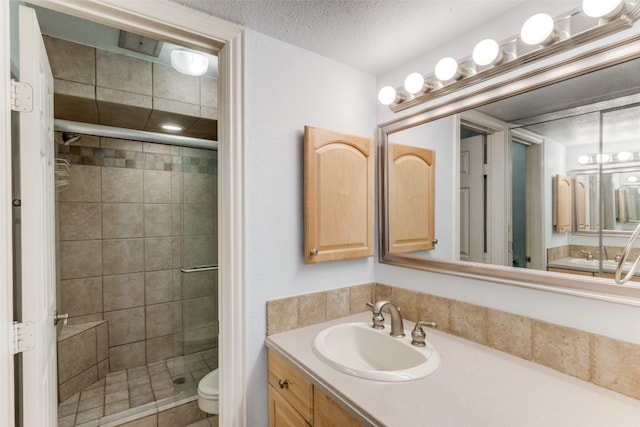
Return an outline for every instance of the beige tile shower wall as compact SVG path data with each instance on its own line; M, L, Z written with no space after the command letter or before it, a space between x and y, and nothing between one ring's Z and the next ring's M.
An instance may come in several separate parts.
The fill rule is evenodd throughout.
M401 308L404 318L415 322L419 320L436 322L439 330L497 349L629 396L640 399L640 345L626 342L509 313L445 298L381 284L367 284L323 292L267 301L267 335L274 334L368 310L365 301L391 300ZM336 306L341 308L335 311Z
M71 146L58 145L59 156L71 161L70 187L57 195L60 229L60 279L61 311L70 313L69 324L77 324L101 320L108 320L109 361L111 371L132 367L217 346L217 272L182 274L179 267L217 264L216 153L208 150L200 150L82 135L79 142Z
M82 45L45 35L44 40L55 81L55 94L73 97L73 102L56 102L56 117L73 120L116 125L138 129L145 129L145 124L156 126L170 114L186 128L193 127L198 118L218 120L218 80L210 76L192 77L178 72L169 66Z

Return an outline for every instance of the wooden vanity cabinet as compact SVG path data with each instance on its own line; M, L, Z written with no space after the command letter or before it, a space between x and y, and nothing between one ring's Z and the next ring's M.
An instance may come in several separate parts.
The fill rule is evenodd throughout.
M269 349L268 358L269 384L268 391L269 413L269 427L304 427L308 426L323 427L338 426L343 427L360 426L361 424L347 412L308 380L295 368L275 353Z
M306 126L304 137L304 228L305 263L309 264L372 256L374 249L375 180L374 145L372 139Z

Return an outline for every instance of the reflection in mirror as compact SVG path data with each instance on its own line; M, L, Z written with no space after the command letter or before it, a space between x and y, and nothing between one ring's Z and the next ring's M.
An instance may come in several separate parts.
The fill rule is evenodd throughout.
M522 269L565 273L609 278L615 269L615 263L640 215L640 185L634 183L640 176L640 127L637 120L640 112L640 73L635 72L640 65L640 60L635 59L514 96L483 105L476 105L470 110L455 110L459 114L431 118L427 112L383 125L380 129L384 160L382 203L382 261L434 271L470 276L499 278L508 281L538 284L557 283L543 275L521 275ZM390 246L397 225L391 220L392 212L399 210L398 186L389 181L389 163L394 155L387 141L434 152L436 157L434 218L421 214L411 220L426 230L426 222L435 219L434 229L438 244L430 251ZM410 241L409 222L404 222L403 237ZM581 286L576 280L568 285ZM488 269L487 264L500 267Z

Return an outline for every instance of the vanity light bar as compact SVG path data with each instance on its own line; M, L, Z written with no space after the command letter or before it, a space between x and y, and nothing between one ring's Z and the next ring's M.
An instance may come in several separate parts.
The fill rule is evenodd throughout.
M583 165L622 163L640 162L640 152L621 151L617 153L603 153L580 155L577 160L578 164Z
M537 14L528 19L523 26L521 34L499 43L491 39L480 41L474 49L473 55L459 60L449 57L441 59L436 66L434 73L423 75L414 72L408 76L404 86L395 88L388 86L381 88L378 97L379 101L395 112L401 111L471 85L482 79L491 78L515 69L522 65L527 64L631 27L640 16L640 0L583 0L583 8L570 11L554 19L545 14Z

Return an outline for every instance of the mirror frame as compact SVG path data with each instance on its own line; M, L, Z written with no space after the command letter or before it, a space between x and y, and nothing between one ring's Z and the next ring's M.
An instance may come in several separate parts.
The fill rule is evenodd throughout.
M467 278L494 282L631 305L640 306L640 285L617 285L613 279L596 278L552 272L437 258L416 257L410 254L390 253L388 249L388 213L387 157L388 135L416 126L471 110L484 105L621 63L640 58L640 33L627 38L561 59L539 68L502 81L477 88L471 87L463 94L455 94L409 115L383 123L378 126L379 174L379 262L396 266Z

